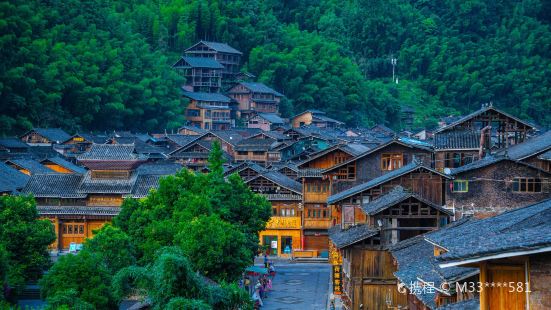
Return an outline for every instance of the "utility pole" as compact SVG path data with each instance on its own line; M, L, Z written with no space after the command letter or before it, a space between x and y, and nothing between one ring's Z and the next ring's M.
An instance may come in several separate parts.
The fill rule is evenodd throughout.
M393 83L397 81L395 78L395 67L397 64L397 59L391 56L392 72L392 79Z

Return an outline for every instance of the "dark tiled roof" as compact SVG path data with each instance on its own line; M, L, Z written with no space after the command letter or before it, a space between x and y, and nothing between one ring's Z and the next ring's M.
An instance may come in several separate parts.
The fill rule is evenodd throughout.
M333 227L328 230L330 240L336 245L337 248L343 248L364 240L367 238L377 235L379 232L378 230L371 228L366 224L356 225L344 230L343 231L339 225Z
M534 169L540 169L536 167L524 162L511 159L512 158L501 156L495 155L491 155L485 157L481 159L460 167L452 169L450 175L456 175L460 174L464 172L470 171L482 168L504 161L508 161L513 162L519 165L522 165L530 167Z
M67 198L85 198L87 194L78 191L79 186L83 178L83 176L79 174L37 174L32 176L22 192L32 194L36 197Z
M135 149L134 144L93 144L89 151L77 157L78 160L133 160L138 159L138 155L134 153Z
M204 41L199 41L204 44L210 48L216 51L224 53L240 54L241 55L243 53L225 43L218 42Z
M334 145L326 149L320 151L314 154L307 159L299 163L298 165L301 166L316 159L321 157L336 150L342 151L354 157L368 151L369 149L368 147L361 144L348 143L346 144L340 144Z
M276 96L283 97L284 95L267 86L264 84L256 82L241 82L240 84L247 88L248 89L252 92L259 93L265 93L272 94Z
M163 175L158 174L156 175L152 174L150 175L138 175L138 176L132 190L131 196L134 198L142 198L147 196L149 192L152 188L158 188L160 179Z
M266 171L256 177L251 179L252 180L259 177L264 177L269 180L298 194L302 195L302 187L301 183L298 182L277 171Z
M103 207L81 206L37 206L37 210L40 215L84 215L107 216L111 216L113 217L119 214L120 210L120 207Z
M539 159L551 161L551 150L549 151L548 151L542 154L538 157Z
M344 124L344 123L335 119L328 117L324 115L314 115L313 118L313 122L323 122L339 124Z
M138 173L134 172L129 179L97 179L91 178L91 174L89 171L83 178L78 190L79 193L93 193L116 194L128 194L132 193L132 189L136 181Z
M184 146L196 140L199 136L195 135L186 135L174 134L170 134L166 136L166 139L168 139L180 146Z
M448 131L445 131L434 135L434 145L435 149L478 149L480 145L480 132L475 131L471 130L452 130Z
M430 168L425 167L421 164L416 162L412 162L398 169L389 172L383 175L373 179L367 182L360 184L348 189L328 197L327 204L333 204L341 200L359 193L371 188L379 185L391 180L395 178L414 171L420 169L424 169L443 176L448 177Z
M211 131L211 133L228 143L234 146L242 140L244 139L243 135L234 129L235 130L217 131Z
M451 268L440 268L434 254L434 246L428 242L424 240L423 236L421 235L400 242L390 248L391 252L398 264L398 270L394 273L397 278L408 287L413 283L417 283L420 281L434 285L434 288L440 289L443 282L452 283L466 278L478 274L478 268L472 268L455 267ZM435 298L436 289L433 293L426 291L415 294L417 292L409 292L413 294L427 306L432 309L436 308Z
M27 183L29 179L28 175L24 174L0 161L0 193L10 192L14 192L23 188Z
M12 159L8 161L8 162L12 163L24 169L28 170L32 174L53 174L58 173L44 166L37 161L32 159Z
M27 148L30 146L28 145L20 140L21 139L13 138L6 138L4 139L0 139L0 146L4 147L8 149L17 148Z
M50 161L71 171L74 173L82 174L86 173L87 170L84 168L76 165L58 156L56 157L49 158L47 159L42 161L42 163L46 161Z
M496 107L490 106L485 106L478 110L457 120L452 123L437 130L436 131L435 133L437 133L448 130L462 123L478 116L488 111L492 111L501 114L518 122L528 127L536 128L533 125L526 122L516 117L495 108Z
M217 93L196 92L192 92L186 91L185 90L182 92L184 96L194 100L206 102L215 102L230 103L231 99L223 94Z
M362 206L363 211L368 215L374 215L379 213L409 198L413 198L426 204L433 208L437 209L447 214L452 215L452 212L441 207L435 204L420 197L416 194L412 192L407 191L401 186L396 186L393 190Z
M524 159L531 156L551 149L551 130L543 134L527 140L522 143L510 147L506 150L509 158L520 160Z
M213 58L199 57L182 56L182 58L181 59L191 67L196 68L204 68L221 69L225 67Z
M107 142L108 138L107 136L103 136L85 133L77 133L72 137L79 136L85 139L86 141L99 144L102 144Z
M137 172L141 175L169 175L174 174L181 170L183 167L181 164L172 162L162 161L158 161L154 162L141 164L137 169Z
M466 300L458 302L445 305L441 307L436 308L436 310L479 310L480 308L480 302L478 298L474 298L472 299Z
M248 139L244 139L242 140L238 143L237 144L235 148L236 151L267 151L271 149L272 145L274 145L275 141L276 140L268 139L260 139L250 138Z
M284 120L278 115L274 113L258 113L258 116L264 119L273 124L283 124L284 122Z
M64 141L65 141L71 137L70 135L60 128L33 128L33 130L42 136L46 137L47 138L51 141L60 143Z
M196 132L200 134L204 134L208 132L207 130L198 127L190 126L183 126L179 128L178 131L179 132L183 129L185 129Z
M425 235L427 240L447 250L445 254L438 256L439 263L462 262L468 259L483 260L487 256L505 253L510 253L542 249L551 247L551 203L551 199L525 207L505 212L496 216L484 219L466 221L460 225L451 226Z

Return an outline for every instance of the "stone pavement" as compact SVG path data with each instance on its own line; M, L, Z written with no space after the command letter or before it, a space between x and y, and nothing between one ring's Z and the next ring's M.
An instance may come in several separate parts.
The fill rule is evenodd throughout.
M325 310L328 303L328 299L331 268L329 264L321 263L297 263L281 261L275 261L276 272L276 276L273 283L273 288L269 293L268 298L264 300L264 306L261 310Z

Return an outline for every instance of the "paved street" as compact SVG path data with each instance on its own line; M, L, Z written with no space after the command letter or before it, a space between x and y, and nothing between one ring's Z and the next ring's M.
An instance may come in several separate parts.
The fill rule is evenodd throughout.
M322 309L326 309L328 295L330 276L330 265L325 263L290 263L278 262L276 265L277 274L273 283L273 289L269 294L268 298L264 300L264 306L261 310L290 310L295 309L306 310L313 309L317 310Z

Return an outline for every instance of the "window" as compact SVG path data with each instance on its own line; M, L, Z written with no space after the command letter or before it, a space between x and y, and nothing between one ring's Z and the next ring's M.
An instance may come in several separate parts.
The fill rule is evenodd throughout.
M403 161L403 155L400 153L387 153L381 155L381 170L386 171L391 171L402 167Z
M265 155L265 152L261 151L253 151L253 155Z
M238 151L237 154L240 155L244 156L248 155L248 152L246 151Z
M468 192L468 180L454 180L453 182L453 186L452 191L455 192Z
M277 208L272 208L272 215L276 216L277 214Z
M513 181L513 192L541 192L541 180L538 178L514 178Z

